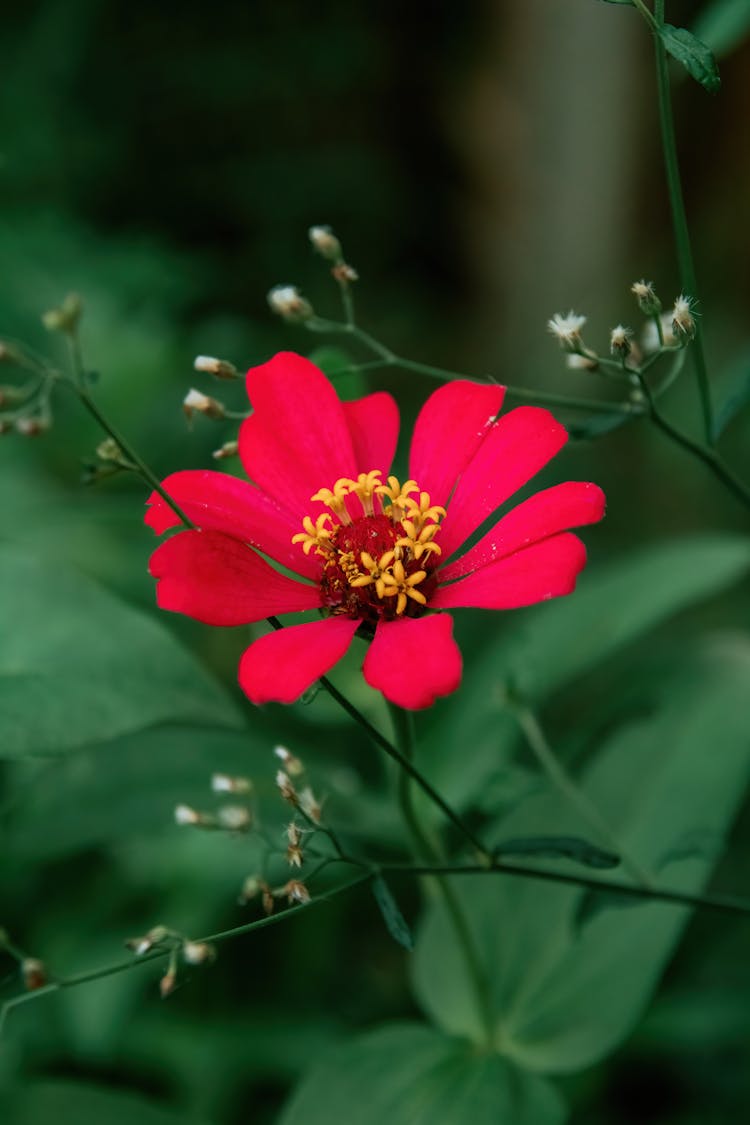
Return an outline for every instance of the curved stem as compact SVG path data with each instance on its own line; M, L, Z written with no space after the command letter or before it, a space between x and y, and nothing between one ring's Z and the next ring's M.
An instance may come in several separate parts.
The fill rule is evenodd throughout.
M433 876L452 926L463 958L483 1032L485 1044L490 1049L493 1045L495 1034L495 1018L490 1001L489 982L464 911L445 873L435 870ZM434 843L421 823L413 802L412 777L402 769L398 776L398 797L403 816L411 837L415 853L428 861L439 861L442 857L439 843ZM390 703L389 708L396 737L405 758L411 762L414 755L414 715Z
M656 61L658 104L662 143L668 191L681 284L684 294L698 302L697 282L679 170L666 49L657 30L665 23L665 0L655 0L654 15L655 19L654 42ZM710 446L714 445L713 412L708 375L703 347L701 329L697 327L692 351L703 419L705 441Z

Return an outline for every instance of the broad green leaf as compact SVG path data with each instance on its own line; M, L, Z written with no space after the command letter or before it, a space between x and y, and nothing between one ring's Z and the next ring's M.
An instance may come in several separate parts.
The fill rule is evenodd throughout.
M668 53L678 61L692 77L711 93L715 93L719 90L721 82L715 59L709 47L688 30L666 23L658 27L658 33Z
M519 857L534 858L566 858L590 867L601 869L616 867L620 862L619 857L596 846L578 837L570 836L538 836L502 840L494 846L494 853L499 858Z
M385 880L380 876L376 876L371 883L373 894L388 931L392 938L409 952L413 950L414 943L411 931L402 914Z
M99 746L89 747L34 768L30 777L26 762L16 765L16 792L4 825L14 854L27 858L56 858L89 848L180 831L174 824L174 807L182 802L209 812L226 803L238 804L238 798L212 794L211 777L215 771L250 777L254 783L252 803L261 802L264 818L282 819L285 811L273 784L275 768L271 750L273 737L260 726L240 733L215 728L163 727L138 732Z
M582 573L576 590L571 596L502 616L498 639L469 658L461 690L452 700L439 704L418 721L422 758L432 783L456 804L465 808L499 769L507 770L509 753L518 739L517 725L505 705L505 683L512 682L525 697L539 703L600 664L672 615L716 593L742 578L750 568L750 538L736 535L707 535L671 541L630 553L607 564L592 564ZM473 748L470 757L463 750L468 744Z
M713 51L715 55L720 56L728 53L741 43L750 31L750 5L747 0L715 0L703 8L699 14L693 27L694 34Z
M358 1125L494 1125L560 1125L566 1115L564 1106L554 1087L542 1079L519 1070L514 1064L496 1055L479 1053L467 1041L444 1036L440 1031L417 1024L396 1024L383 1026L327 1053L303 1081L280 1118L279 1125L329 1125L333 1122L354 1122Z
M85 576L33 556L7 544L0 544L0 753L0 757L58 753L169 720L239 727L242 719L229 697L162 625L147 614L128 605Z
M35 1081L11 1091L0 1100L0 1108L4 1125L57 1125L61 1122L81 1125L143 1125L198 1125L198 1119L181 1107L169 1107L130 1092L115 1090L108 1086L95 1086L79 1082L56 1080Z
M488 973L501 1049L523 1066L549 1073L572 1071L594 1064L627 1036L640 1018L689 917L687 908L651 903L628 909L604 909L580 928L574 925L584 891L522 879L488 875L455 882ZM741 802L750 773L750 712L746 706L750 669L750 640L741 635L719 637L682 663L669 681L649 693L650 714L628 723L606 743L582 779L583 790L605 818L622 849L646 870L652 870L674 846L694 833L722 841ZM444 913L435 905L418 939L413 964L415 988L422 1006L446 1032L481 1037L470 986ZM531 798L499 825L497 836L545 831L564 834L579 828L576 817L555 793ZM662 886L697 893L709 877L715 855L692 852L652 877Z

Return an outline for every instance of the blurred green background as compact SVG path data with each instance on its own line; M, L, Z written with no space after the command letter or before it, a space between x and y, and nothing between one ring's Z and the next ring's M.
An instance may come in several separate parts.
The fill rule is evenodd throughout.
M322 342L271 317L264 294L276 283L297 283L322 315L339 316L336 287L306 241L311 223L331 222L360 278L354 295L361 325L404 356L522 386L607 398L613 391L592 375L569 372L544 328L548 316L571 307L590 316L585 339L603 351L614 323L639 324L629 285L646 275L668 305L679 290L659 147L650 41L642 22L628 7L589 0L498 0L467 5L236 3L127 4L106 0L48 0L4 12L0 98L0 331L63 363L62 344L43 330L39 315L74 290L85 300L82 336L86 365L100 374L95 395L160 476L180 468L213 466L210 452L235 435L230 424L200 420L188 431L179 404L191 384L242 409L242 391L191 371L196 353L220 355L243 368L288 347L309 353ZM0 597L6 638L63 670L69 645L71 681L19 703L9 677L0 697L7 733L2 785L4 844L0 919L21 946L65 975L117 960L123 939L162 921L195 935L245 922L254 908L236 906L238 888L257 860L252 842L176 829L170 821L177 801L208 805L208 780L213 769L251 773L272 830L280 831L285 811L274 798L272 745L282 740L304 757L343 830L387 855L401 839L381 762L327 699L253 713L234 687L236 661L248 637L154 614L141 485L122 478L85 489L80 476L101 436L71 397L60 393L52 432L33 442L11 433L0 438L0 548L6 551ZM368 893L362 890L278 927L221 947L219 960L161 1005L153 965L12 1011L0 1043L0 1073L14 1122L40 1122L68 1097L73 1118L124 1122L150 1111L154 1121L274 1122L294 1080L331 1044L386 1019L418 1017L405 954L389 939ZM552 738L574 766L587 761L611 726L638 711L700 634L748 625L744 513L702 466L641 423L567 448L544 479L595 479L609 494L608 520L588 533L590 602L569 602L549 627L534 610L503 619L466 613L457 625L474 687L441 704L419 728L437 742L434 779L474 815L507 809L536 782L492 692L517 635L531 640L523 660L534 671L538 652L572 666L540 689ZM563 1081L576 1123L651 1121L689 1125L740 1120L749 1100L747 923L706 915L694 919L647 1016L622 1032L619 1052ZM675 2L667 17L687 27L702 19L721 50L722 93L714 98L677 74L675 94L679 144L701 288L700 314L717 401L750 366L748 242L750 47L711 13L732 5ZM407 424L435 384L390 370L344 392L382 387L396 393ZM745 811L715 877L718 886L743 891L750 825ZM116 638L125 656L107 668L111 698L92 722L92 655ZM689 364L664 404L671 417L698 433L697 399ZM359 676L355 656L336 680L378 724L388 719ZM161 707L150 712L126 658L137 643L150 676L164 678ZM721 442L725 458L747 477L748 416L734 419ZM576 630L610 612L613 634L576 659ZM73 1080L114 1094L115 1102L76 1103ZM408 879L395 887L405 915L417 919L419 892ZM641 559L673 539L679 545L655 575ZM713 534L711 550L680 548L680 536ZM7 996L17 989L13 961L0 961ZM159 639L144 634L137 608L158 621ZM181 666L173 638L192 648L197 663ZM654 583L648 607L638 617L642 580ZM100 602L98 581L122 601Z

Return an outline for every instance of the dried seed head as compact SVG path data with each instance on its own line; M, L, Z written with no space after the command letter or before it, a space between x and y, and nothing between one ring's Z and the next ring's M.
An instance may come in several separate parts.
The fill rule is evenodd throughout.
M692 340L696 332L696 326L692 311L694 304L693 298L681 294L674 302L671 325L674 335L678 341Z
M295 903L300 904L308 904L311 900L311 896L305 884L298 880L289 880L281 892L285 894L290 905Z

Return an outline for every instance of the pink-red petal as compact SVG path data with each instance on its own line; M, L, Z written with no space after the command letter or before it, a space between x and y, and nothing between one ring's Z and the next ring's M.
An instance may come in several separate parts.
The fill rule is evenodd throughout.
M301 530L301 521L248 482L217 471L188 470L175 473L165 479L162 485L188 518L203 530L219 531L256 547L272 558L298 573L314 579L320 575L320 560L314 555L305 556L299 543L293 545L292 537ZM144 521L158 534L180 525L181 520L158 492L153 492L147 501L149 508Z
M150 558L150 572L157 580L157 602L160 608L184 614L209 625L232 626L254 622L275 614L313 609L322 605L319 587L299 583L274 570L253 550L238 540L215 531L186 531L175 535L160 545Z
M380 622L377 627L375 637L368 650L363 667L364 679L374 688L381 691L390 702L407 709L416 710L431 706L437 698L451 693L457 689L461 681L462 663L461 653L453 637L453 621L447 613L417 618L404 618Z
M343 407L331 383L317 367L305 358L292 353L280 353L264 364L247 372L247 390L254 412L242 425L239 438L240 455L246 472L267 494L300 517L312 511L310 497L321 488L331 488L338 478L357 476L357 471L351 437Z
M481 568L453 583L438 588L430 603L432 608L476 607L499 610L517 608L571 593L575 587L577 576L585 564L586 552L583 544L575 535L566 532L553 536Z
M359 625L359 621L341 616L334 616L325 619L284 628L259 638L243 654L239 668L239 686L255 705L270 702L291 703L337 663L346 652Z
M445 383L427 399L416 421L410 451L409 474L419 485L421 489L429 493L433 504L445 506L459 477L471 460L487 434L502 404L505 388L495 384L479 384L464 379Z
M357 400L343 403L344 412L352 440L357 471L367 473L376 468L386 477L394 457L399 433L399 412L395 401L391 395L385 392L377 392Z
M596 484L582 482L565 482L534 494L508 513L465 554L439 572L441 581L453 580L537 542L565 530L595 523L603 517L606 503L604 493Z
M567 440L565 428L543 407L521 406L500 417L480 446L458 482L437 540L442 550L442 559L446 561L478 526L553 458Z

